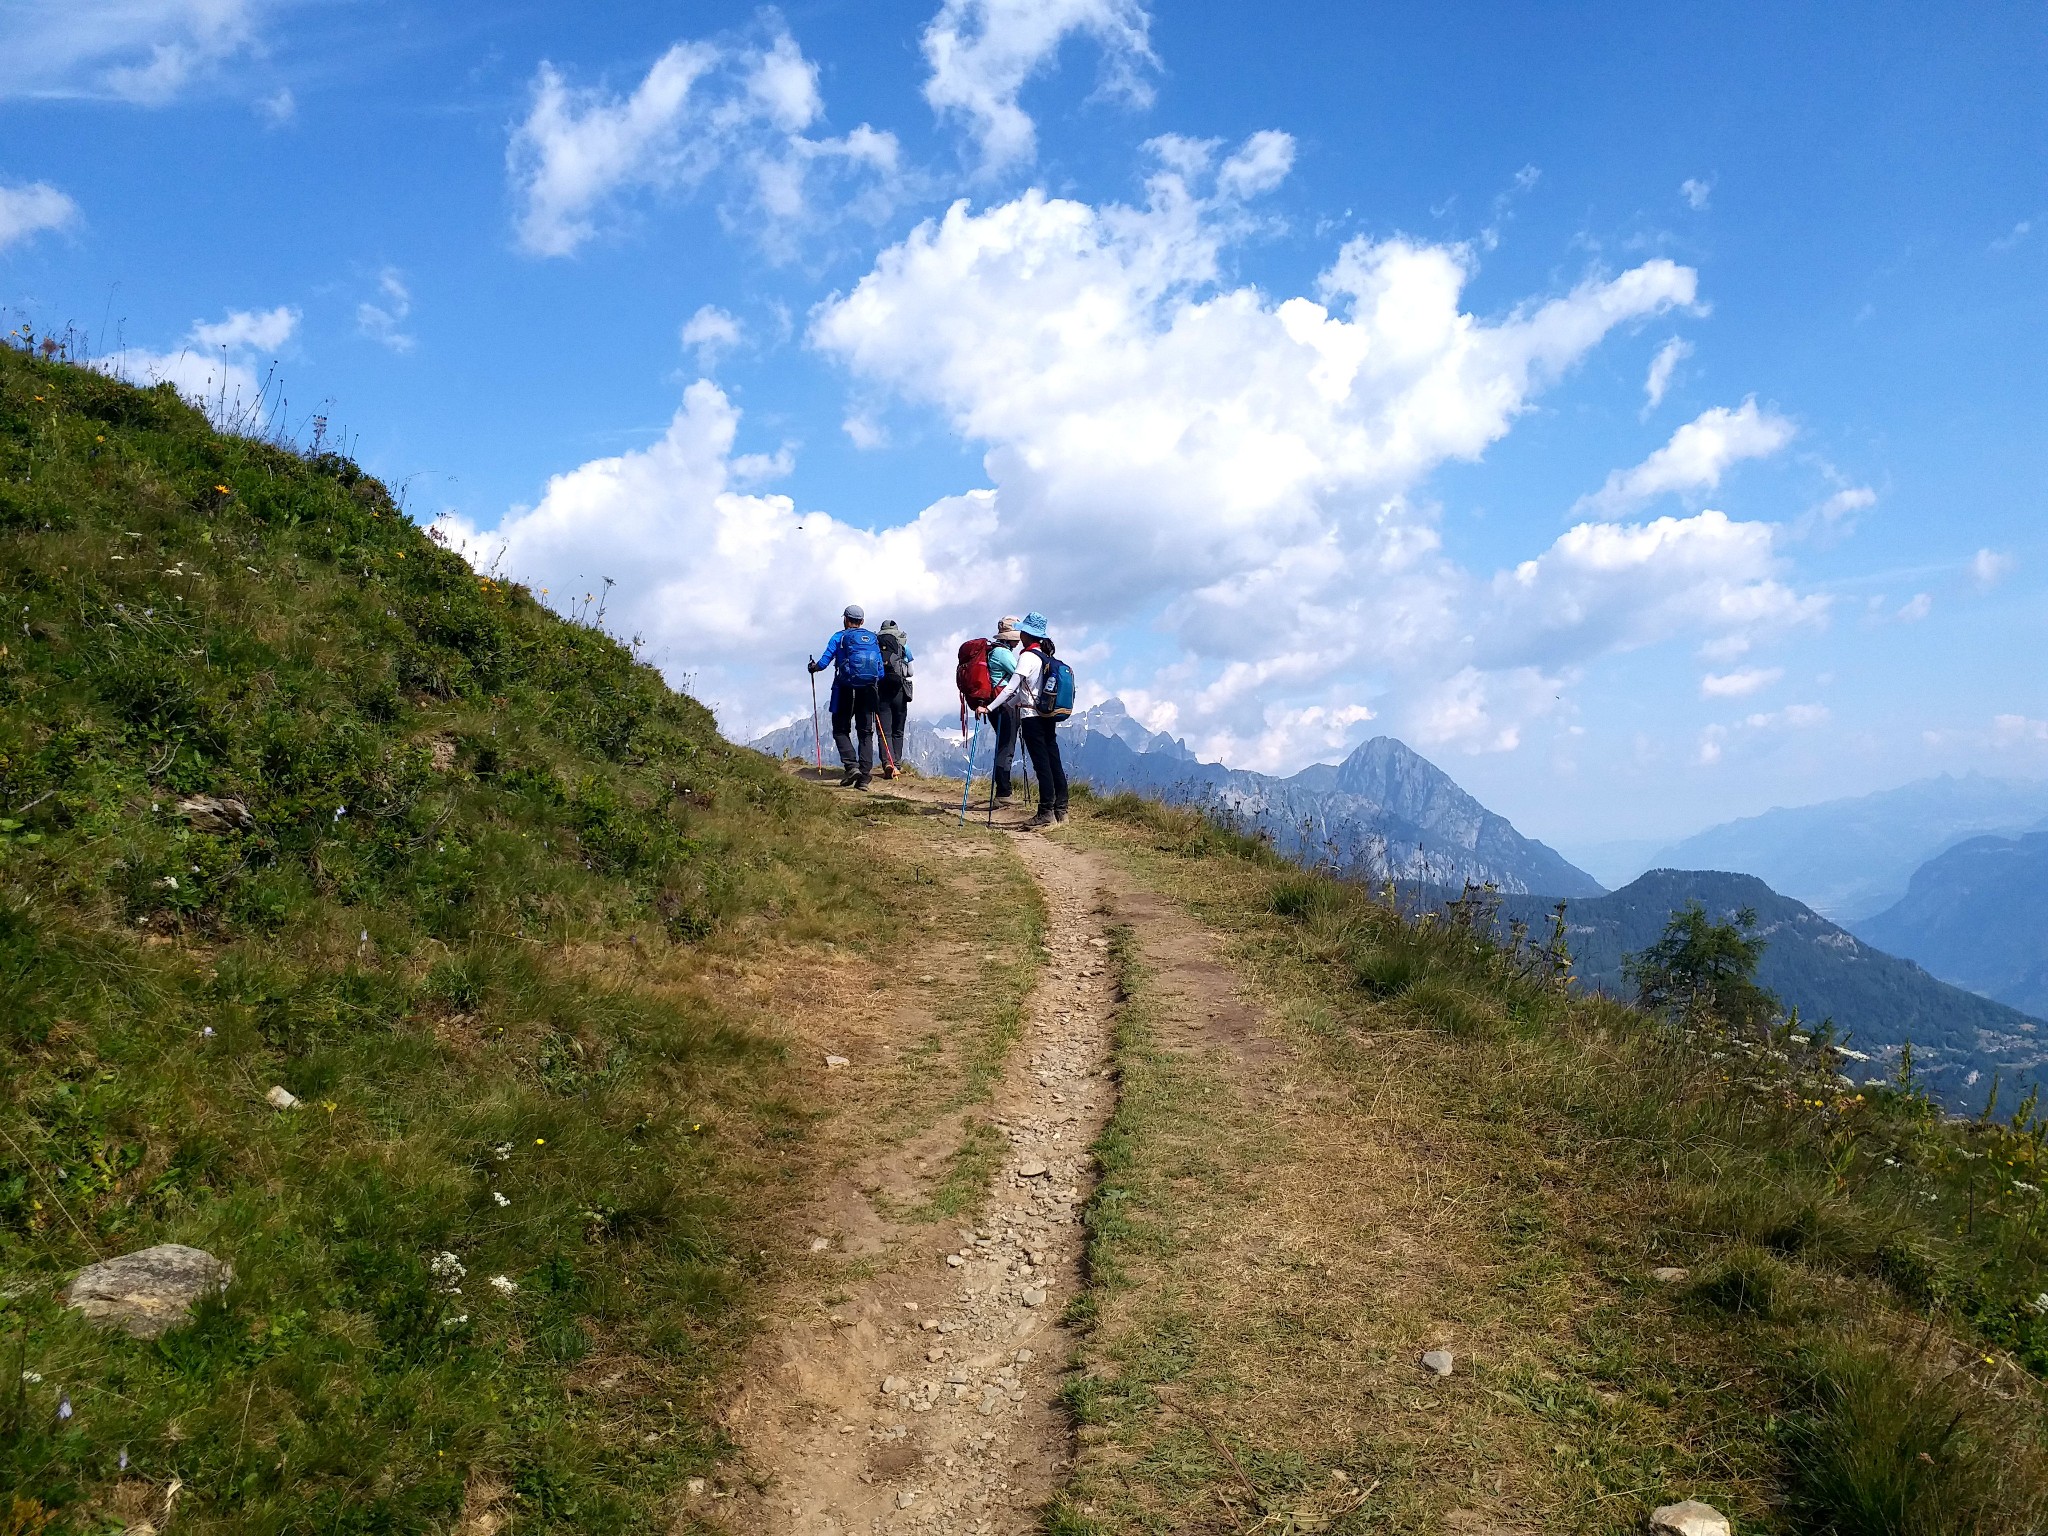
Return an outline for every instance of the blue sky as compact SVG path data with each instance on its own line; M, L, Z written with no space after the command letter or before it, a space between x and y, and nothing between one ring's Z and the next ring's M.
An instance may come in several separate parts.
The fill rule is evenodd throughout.
M1383 731L1405 738L1525 830L1571 850L1954 771L2048 774L2048 683L2043 674L2048 391L2048 40L2037 7L1780 8L1182 6L1110 0L582 7L0 0L0 296L9 324L76 325L130 374L248 389L275 365L293 426L321 409L415 512L562 602L614 576L611 617L743 735L806 707L802 662L848 598L903 619L929 658L1003 611L1046 610L1085 684L1227 761L1285 772ZM922 708L944 714L943 666L931 665Z

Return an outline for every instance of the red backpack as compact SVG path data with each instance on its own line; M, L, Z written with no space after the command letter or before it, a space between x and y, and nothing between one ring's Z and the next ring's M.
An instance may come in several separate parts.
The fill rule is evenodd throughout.
M974 638L963 642L959 648L956 672L956 684L962 700L963 731L967 711L985 708L996 696L999 691L990 674L988 659L991 642L985 638Z

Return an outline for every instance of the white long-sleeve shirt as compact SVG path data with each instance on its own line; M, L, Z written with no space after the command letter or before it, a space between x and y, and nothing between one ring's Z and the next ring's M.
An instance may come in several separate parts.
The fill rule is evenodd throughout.
M1035 699L1044 674L1045 660L1043 652L1035 647L1026 647L1019 651L1015 670L987 708L992 713L1006 706L1016 694L1023 694L1020 704L1030 705Z

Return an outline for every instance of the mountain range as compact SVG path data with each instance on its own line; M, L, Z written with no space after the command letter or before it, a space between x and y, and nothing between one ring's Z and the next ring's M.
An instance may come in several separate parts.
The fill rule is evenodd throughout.
M1745 907L1758 913L1758 934L1766 941L1757 978L1814 1027L1827 1018L1853 1037L1851 1046L1878 1061L1895 1059L1901 1044L1909 1039L1933 1089L1956 1110L1979 1106L1994 1070L2010 1088L2040 1079L2048 1062L2048 1025L1997 1002L1938 979L1912 961L1875 947L1752 875L1659 868L1610 894L1569 902L1566 913L1567 937L1580 983L1624 998L1633 994L1623 975L1623 956L1643 951L1659 937L1672 913L1697 900L1716 921L1727 921ZM1522 918L1539 934L1549 918L1548 903L1532 896L1504 897L1503 918ZM2043 835L2034 857L2048 857L2048 835Z
M1987 836L1969 839L1941 853L1914 872L1903 899L1884 911L1853 926L1857 934L1870 943L1912 959L1947 980L2041 1018L2048 1019L2048 830L2010 838Z
M1200 805L1239 826L1264 832L1284 853L1368 876L1456 888L1467 882L1495 884L1501 891L1574 897L1600 894L1605 888L1552 849L1519 833L1510 822L1482 805L1433 764L1390 736L1364 742L1339 764L1316 764L1284 778L1202 761L1181 740L1144 728L1118 699L1076 714L1061 731L1062 757L1070 777L1105 793L1128 789L1176 802ZM958 736L913 721L906 733L905 756L921 772L957 777L967 764ZM809 721L798 721L750 743L769 755L811 758L815 748ZM986 772L991 747L984 728L975 767Z
M1974 774L1929 778L1879 793L1771 811L1716 826L1655 851L1644 863L1653 867L1726 870L1756 875L1778 891L1797 898L1837 922L1852 924L1899 902L1917 868L1964 840L1987 834L2010 836L2048 825L2048 782L2003 780Z

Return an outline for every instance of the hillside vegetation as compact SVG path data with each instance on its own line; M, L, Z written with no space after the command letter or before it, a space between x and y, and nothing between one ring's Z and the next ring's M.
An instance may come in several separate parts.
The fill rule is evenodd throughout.
M641 1530L678 1521L683 1486L723 1453L712 1409L788 1207L815 1162L815 1097L790 1055L786 975L824 977L809 995L857 996L865 973L942 903L1000 937L1016 892L944 887L922 869L915 826L893 838L718 737L710 716L618 645L438 549L355 464L219 434L174 395L0 350L0 1054L0 1533L93 1530L174 1518L187 1531ZM59 1304L60 1287L81 1265L162 1242L188 1243L233 1263L234 1283L191 1324L150 1342L98 1330ZM988 1070L937 1040L887 1116L966 1091ZM995 978L961 1018L999 1045L1019 987Z
M2033 1099L1980 1121L1948 1121L1910 1081L1851 1086L1831 1046L1751 1008L1690 1007L1661 1018L1573 988L1544 934L1500 944L1487 901L1417 918L1368 888L1296 869L1265 846L1182 810L1125 795L1089 803L1074 832L1219 931L1279 1024L1250 1048L1203 1036L1127 947L1118 1056L1124 1095L1101 1147L1104 1177L1094 1202L1090 1333L1070 1396L1087 1450L1057 1520L1068 1533L1208 1529L1637 1532L1650 1505L1691 1494L1730 1513L1743 1533L2037 1533L2048 1519L2041 1378L2048 1373L2042 1149L2048 1130ZM1455 1351L1456 1374L1436 1383L1415 1362L1432 1346Z

